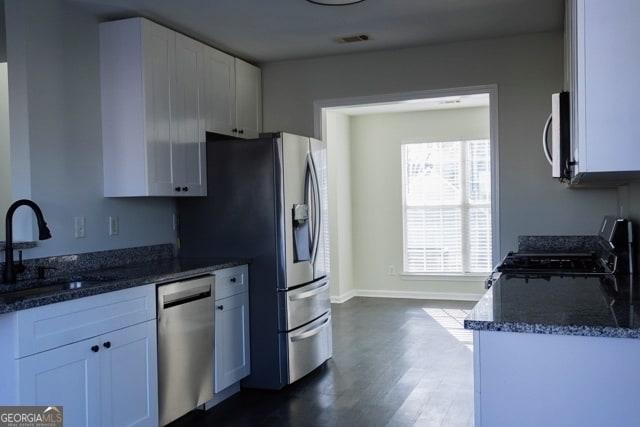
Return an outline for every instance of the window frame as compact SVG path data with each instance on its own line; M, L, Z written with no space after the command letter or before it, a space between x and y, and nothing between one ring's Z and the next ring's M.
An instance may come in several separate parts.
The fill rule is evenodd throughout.
M430 140L423 138L417 138L401 141L401 174L403 245L402 250L402 262L403 268L402 277L417 277L422 276L437 277L444 279L454 277L484 277L491 272L491 265L486 272L470 272L470 253L469 213L472 208L486 208L489 212L489 226L491 231L490 242L492 247L488 258L492 259L495 243L493 237L495 220L494 219L494 184L493 163L494 151L491 138L483 138L463 139L459 138L449 139ZM435 144L460 143L459 165L460 175L460 200L459 204L446 203L438 205L430 205L410 206L424 209L455 208L460 209L461 226L460 224L462 271L455 272L439 271L408 271L408 235L406 189L407 191L407 151L405 147L409 145L428 144ZM469 175L468 151L470 143L476 141L486 141L488 145L489 162L488 169L490 180L489 186L490 194L486 203L469 203Z

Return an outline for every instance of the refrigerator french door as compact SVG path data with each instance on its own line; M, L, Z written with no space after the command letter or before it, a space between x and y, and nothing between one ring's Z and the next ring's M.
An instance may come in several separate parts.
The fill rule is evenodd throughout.
M243 382L243 387L279 389L307 374L332 356L329 284L327 208L326 146L321 140L285 133L273 133L251 140L215 140L207 142L208 196L200 198L183 198L178 201L180 249L181 257L233 257L250 259L249 288L251 359L251 374Z

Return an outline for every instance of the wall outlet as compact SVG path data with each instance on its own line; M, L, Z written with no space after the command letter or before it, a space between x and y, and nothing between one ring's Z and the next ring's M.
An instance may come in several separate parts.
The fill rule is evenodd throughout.
M86 237L86 222L85 217L75 217L74 220L74 232L75 238L82 238Z
M109 216L109 234L110 236L114 236L119 234L119 220L118 216Z

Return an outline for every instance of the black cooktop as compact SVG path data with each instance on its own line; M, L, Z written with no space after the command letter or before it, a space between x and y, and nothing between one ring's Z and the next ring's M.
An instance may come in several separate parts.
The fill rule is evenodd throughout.
M532 253L528 252L522 253L509 252L500 265L496 267L496 271L504 273L512 273L553 274L568 275L577 274L596 275L610 273L606 265L595 252L577 253Z

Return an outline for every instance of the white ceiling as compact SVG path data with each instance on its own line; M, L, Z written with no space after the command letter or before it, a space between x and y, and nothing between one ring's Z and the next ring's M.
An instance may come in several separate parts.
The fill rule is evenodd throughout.
M564 0L368 0L348 6L322 6L303 0L67 0L98 16L101 21L134 16L143 16L252 62L261 63L273 61L407 47L467 40L500 37L535 32L558 31L563 28ZM371 39L367 41L349 44L337 44L333 38L366 33Z

